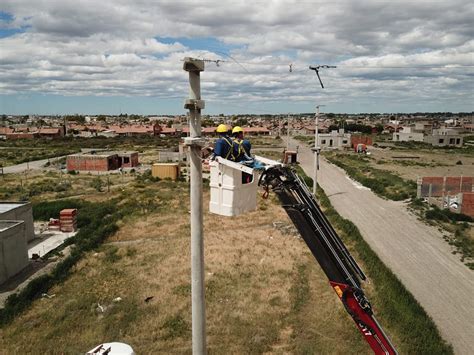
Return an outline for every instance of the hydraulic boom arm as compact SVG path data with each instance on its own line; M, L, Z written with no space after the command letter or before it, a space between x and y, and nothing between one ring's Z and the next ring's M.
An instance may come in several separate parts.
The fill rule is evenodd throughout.
M277 195L286 211L314 256L327 276L331 285L342 302L346 310L354 320L358 328L363 335L375 354L397 354L396 350L373 315L371 306L360 286L360 279L365 281L366 277L349 252L321 210L307 186L289 167L281 166L267 168L260 178L259 185L272 189Z

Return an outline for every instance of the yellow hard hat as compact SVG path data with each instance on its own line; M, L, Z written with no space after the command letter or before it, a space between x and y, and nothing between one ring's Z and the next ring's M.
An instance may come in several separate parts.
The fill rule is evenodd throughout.
M216 132L220 133L224 133L228 132L228 128L225 124L221 124L217 126Z
M243 132L243 129L239 126L235 126L232 130L233 135L234 133L238 133Z

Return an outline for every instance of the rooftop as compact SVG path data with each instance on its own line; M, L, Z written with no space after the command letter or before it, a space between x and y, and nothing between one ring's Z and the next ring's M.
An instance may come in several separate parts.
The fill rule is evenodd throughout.
M0 232L2 232L18 225L25 222L21 221L0 221Z
M0 214L3 213L7 212L14 209L22 206L26 204L27 203L17 202L4 202L0 201Z
M91 151L87 152L83 152L69 155L71 157L109 157L115 155L127 155L136 154L139 152L135 151L98 151L96 152Z

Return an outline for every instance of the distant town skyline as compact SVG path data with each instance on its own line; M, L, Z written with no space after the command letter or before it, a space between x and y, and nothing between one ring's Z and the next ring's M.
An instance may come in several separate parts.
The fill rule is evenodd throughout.
M182 59L187 56L206 59L206 69L202 74L202 97L206 102L205 114L265 114L314 112L316 105L323 104L322 111L338 113L421 112L472 112L474 108L474 29L472 25L474 5L468 0L410 2L405 0L393 2L339 0L335 2L259 1L233 1L229 4L216 1L193 2L189 1L131 2L105 0L99 3L91 0L63 1L4 0L0 6L0 114L184 114L183 102L188 95L187 73L182 70ZM320 74L326 88L322 89L315 74L308 65L336 65L335 69L321 69Z

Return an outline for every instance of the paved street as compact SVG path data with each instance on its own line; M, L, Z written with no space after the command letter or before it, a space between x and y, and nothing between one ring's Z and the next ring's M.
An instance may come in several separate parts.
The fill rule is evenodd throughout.
M442 238L442 234L435 228L426 225L409 212L404 203L385 200L377 196L368 189L348 178L344 171L322 159L318 179L321 186L329 197L333 206L344 217L356 224L364 238L383 261L397 276L420 303L435 322L444 338L452 344L456 354L465 354L472 353L474 346L474 272L461 263L458 256L452 254L452 249ZM313 153L302 143L293 140L290 145L299 147L299 161L307 174L313 177Z

